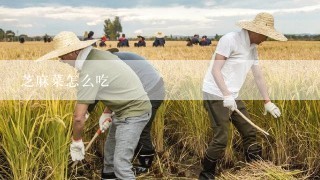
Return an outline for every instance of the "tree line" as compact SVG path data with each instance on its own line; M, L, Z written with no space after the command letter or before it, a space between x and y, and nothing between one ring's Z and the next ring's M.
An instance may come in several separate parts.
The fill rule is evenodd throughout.
M104 22L104 30L103 28L106 37L107 37L111 40L117 40L122 32L123 28L120 19L121 18L117 16L113 19L115 20L107 19ZM13 30L6 30L6 31L0 28L0 41L19 41L19 38L23 36L26 41L42 41L46 35L44 36L39 36L29 37L25 34L20 34L22 35L17 36ZM284 35L291 41L320 41L320 34L316 35L308 35L304 34L300 35L299 34L291 35L287 34L289 35ZM176 36L168 35L170 36L166 36L166 40L177 41L184 41L188 39L190 37L184 36ZM221 35L216 34L216 35L211 37L212 40L217 41L223 36ZM151 38L146 38L146 40L153 39Z
M6 30L6 31L1 28L0 29L0 43L1 41L10 42L15 42L20 41L20 38L23 38L25 42L26 41L41 41L48 42L52 41L52 37L46 34L43 36L35 36L29 37L28 35L24 34L16 35L16 33L12 30Z
M7 41L14 40L15 36L15 35L14 31L10 30L8 30L6 31L0 28L0 41L4 41L5 40Z

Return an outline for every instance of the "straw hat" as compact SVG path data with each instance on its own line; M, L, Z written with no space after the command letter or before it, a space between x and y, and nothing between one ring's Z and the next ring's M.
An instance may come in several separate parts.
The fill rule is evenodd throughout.
M267 13L260 13L258 14L257 14L254 20L250 21L240 21L235 25L237 25L244 29L255 32L259 34L262 34L276 40L283 41L287 41L287 38L281 33L275 30L274 25L274 18L271 14Z
M164 33L160 32L157 32L156 34L156 38L163 38L165 36Z
M46 60L55 58L69 53L77 50L82 49L86 47L90 46L98 40L96 39L97 40L80 41L74 32L62 31L54 37L53 42L54 50L43 56L38 59L39 60Z

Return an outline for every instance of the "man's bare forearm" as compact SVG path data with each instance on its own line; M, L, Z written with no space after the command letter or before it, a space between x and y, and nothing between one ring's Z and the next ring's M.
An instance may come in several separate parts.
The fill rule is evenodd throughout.
M265 102L266 103L270 101L270 97L269 96L268 91L265 80L261 71L259 67L260 66L253 66L252 69L255 81L256 84L259 90L259 91Z
M216 54L215 59L215 61L212 70L212 74L217 85L220 90L224 96L228 96L232 94L231 93L228 89L222 75L221 70L224 65L227 58L219 54Z
M73 126L73 138L74 140L78 140L82 138L82 133L84 126L86 118L85 116L87 112L88 105L86 104L76 104L74 115Z
M218 70L214 71L213 69L213 73L212 71L214 79L217 85L224 96L228 96L232 94L231 93L228 89L223 78L221 71Z

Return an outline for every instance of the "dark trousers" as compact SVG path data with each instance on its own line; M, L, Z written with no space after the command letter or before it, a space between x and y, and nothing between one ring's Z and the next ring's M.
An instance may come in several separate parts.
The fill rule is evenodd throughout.
M157 84L149 91L148 96L150 100L152 107L152 113L151 117L149 121L143 130L141 134L140 139L138 145L136 149L136 154L145 155L153 154L155 152L153 144L152 145L151 132L152 124L156 116L157 111L163 102L163 101L165 97L165 92L164 83L162 79L162 77Z
M261 148L257 143L256 133L257 133L256 129L249 124L238 114L236 112L232 112L227 108L223 106L223 99L217 101L218 97L204 92L204 105L207 111L208 111L209 117L212 122L213 134L214 132L213 140L209 144L208 148L206 151L206 155L211 159L219 159L223 157L228 140L229 123L232 122L233 124L239 132L243 140L244 151L249 151L249 150L253 151ZM240 111L246 116L249 117L249 115L243 102L239 100L236 100L237 106Z
M152 108L152 114L150 119L146 126L144 128L140 136L140 137L136 151L137 154L146 155L152 154L155 152L153 144L152 145L151 132L152 124L155 118L157 110L161 105L163 101L164 100L151 100Z

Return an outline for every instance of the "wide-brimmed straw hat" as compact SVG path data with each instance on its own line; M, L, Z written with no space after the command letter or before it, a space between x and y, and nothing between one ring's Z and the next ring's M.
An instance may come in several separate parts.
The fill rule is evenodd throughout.
M75 33L67 31L62 31L54 37L53 42L54 50L43 56L38 59L39 60L46 60L56 58L77 50L85 48L89 46L90 46L97 41L98 41L98 39L85 41L80 41L78 37L77 37Z
M158 32L155 34L156 38L161 38L165 37L164 33L160 32Z
M274 27L274 18L271 14L262 12L256 15L255 19L251 21L240 21L235 24L241 27L241 28L267 36L275 40L283 41L287 41L287 38L281 33L277 31L276 30Z

